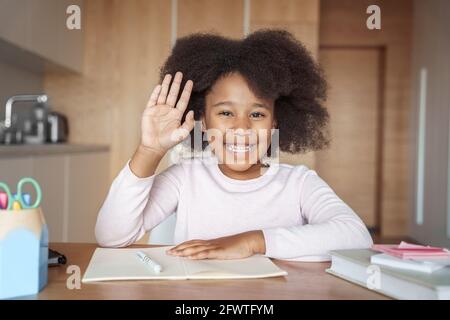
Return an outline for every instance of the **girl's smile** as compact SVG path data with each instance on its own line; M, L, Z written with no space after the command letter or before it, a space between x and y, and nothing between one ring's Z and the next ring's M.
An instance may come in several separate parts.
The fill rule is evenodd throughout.
M254 151L256 144L238 144L226 143L225 146L226 146L226 150L232 153L246 153Z

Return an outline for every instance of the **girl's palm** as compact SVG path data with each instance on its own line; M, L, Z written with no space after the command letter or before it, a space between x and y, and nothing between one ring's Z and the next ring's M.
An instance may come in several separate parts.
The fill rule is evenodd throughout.
M181 83L182 77L181 72L177 72L169 92L169 86L171 79L171 75L166 75L162 84L155 87L150 98L142 117L141 128L141 144L145 147L162 154L181 141L186 138L194 126L194 122L193 111L189 111L183 124L181 124L182 116L187 107L192 89L193 84L191 80L187 80L178 103L176 103Z

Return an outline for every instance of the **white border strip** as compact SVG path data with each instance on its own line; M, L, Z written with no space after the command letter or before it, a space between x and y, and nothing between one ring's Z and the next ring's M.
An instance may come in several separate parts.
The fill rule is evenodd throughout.
M417 161L418 159L417 168L417 191L416 198L417 196L416 209L416 222L418 225L422 225L424 221L424 188L425 154L426 148L425 144L426 128L426 110L427 88L427 69L423 67L420 71L420 80L419 103L419 113L418 134L418 138Z
M250 32L250 22L251 4L251 0L244 0L243 6L244 4L243 13L243 33L244 37L248 35Z

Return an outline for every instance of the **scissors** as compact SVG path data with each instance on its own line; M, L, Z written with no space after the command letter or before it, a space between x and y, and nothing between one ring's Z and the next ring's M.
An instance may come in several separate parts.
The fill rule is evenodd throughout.
M4 208L8 210L17 209L28 209L35 208L39 207L41 201L42 195L41 188L39 184L35 179L28 177L24 177L18 182L17 187L17 193L14 197L6 183L0 182L0 190L3 189L7 195L8 201L7 208ZM28 204L24 199L23 194L23 188L27 183L32 185L34 187L36 194L36 198L33 204Z

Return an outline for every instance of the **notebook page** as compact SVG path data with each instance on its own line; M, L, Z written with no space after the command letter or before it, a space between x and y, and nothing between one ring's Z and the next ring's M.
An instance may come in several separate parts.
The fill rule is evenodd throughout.
M224 260L191 260L184 258L183 260L186 270L189 279L228 279L251 278L258 278L278 276L282 276L287 275L287 272L279 268L268 258L261 256L253 256L244 259Z
M85 273L82 282L118 280L175 279L186 279L185 271L179 257L169 256L165 252L169 247L161 247L157 248L121 249L115 249L97 248L93 256ZM151 268L142 262L137 256L137 251L142 251L157 262L162 266L162 271L158 274L154 273Z

